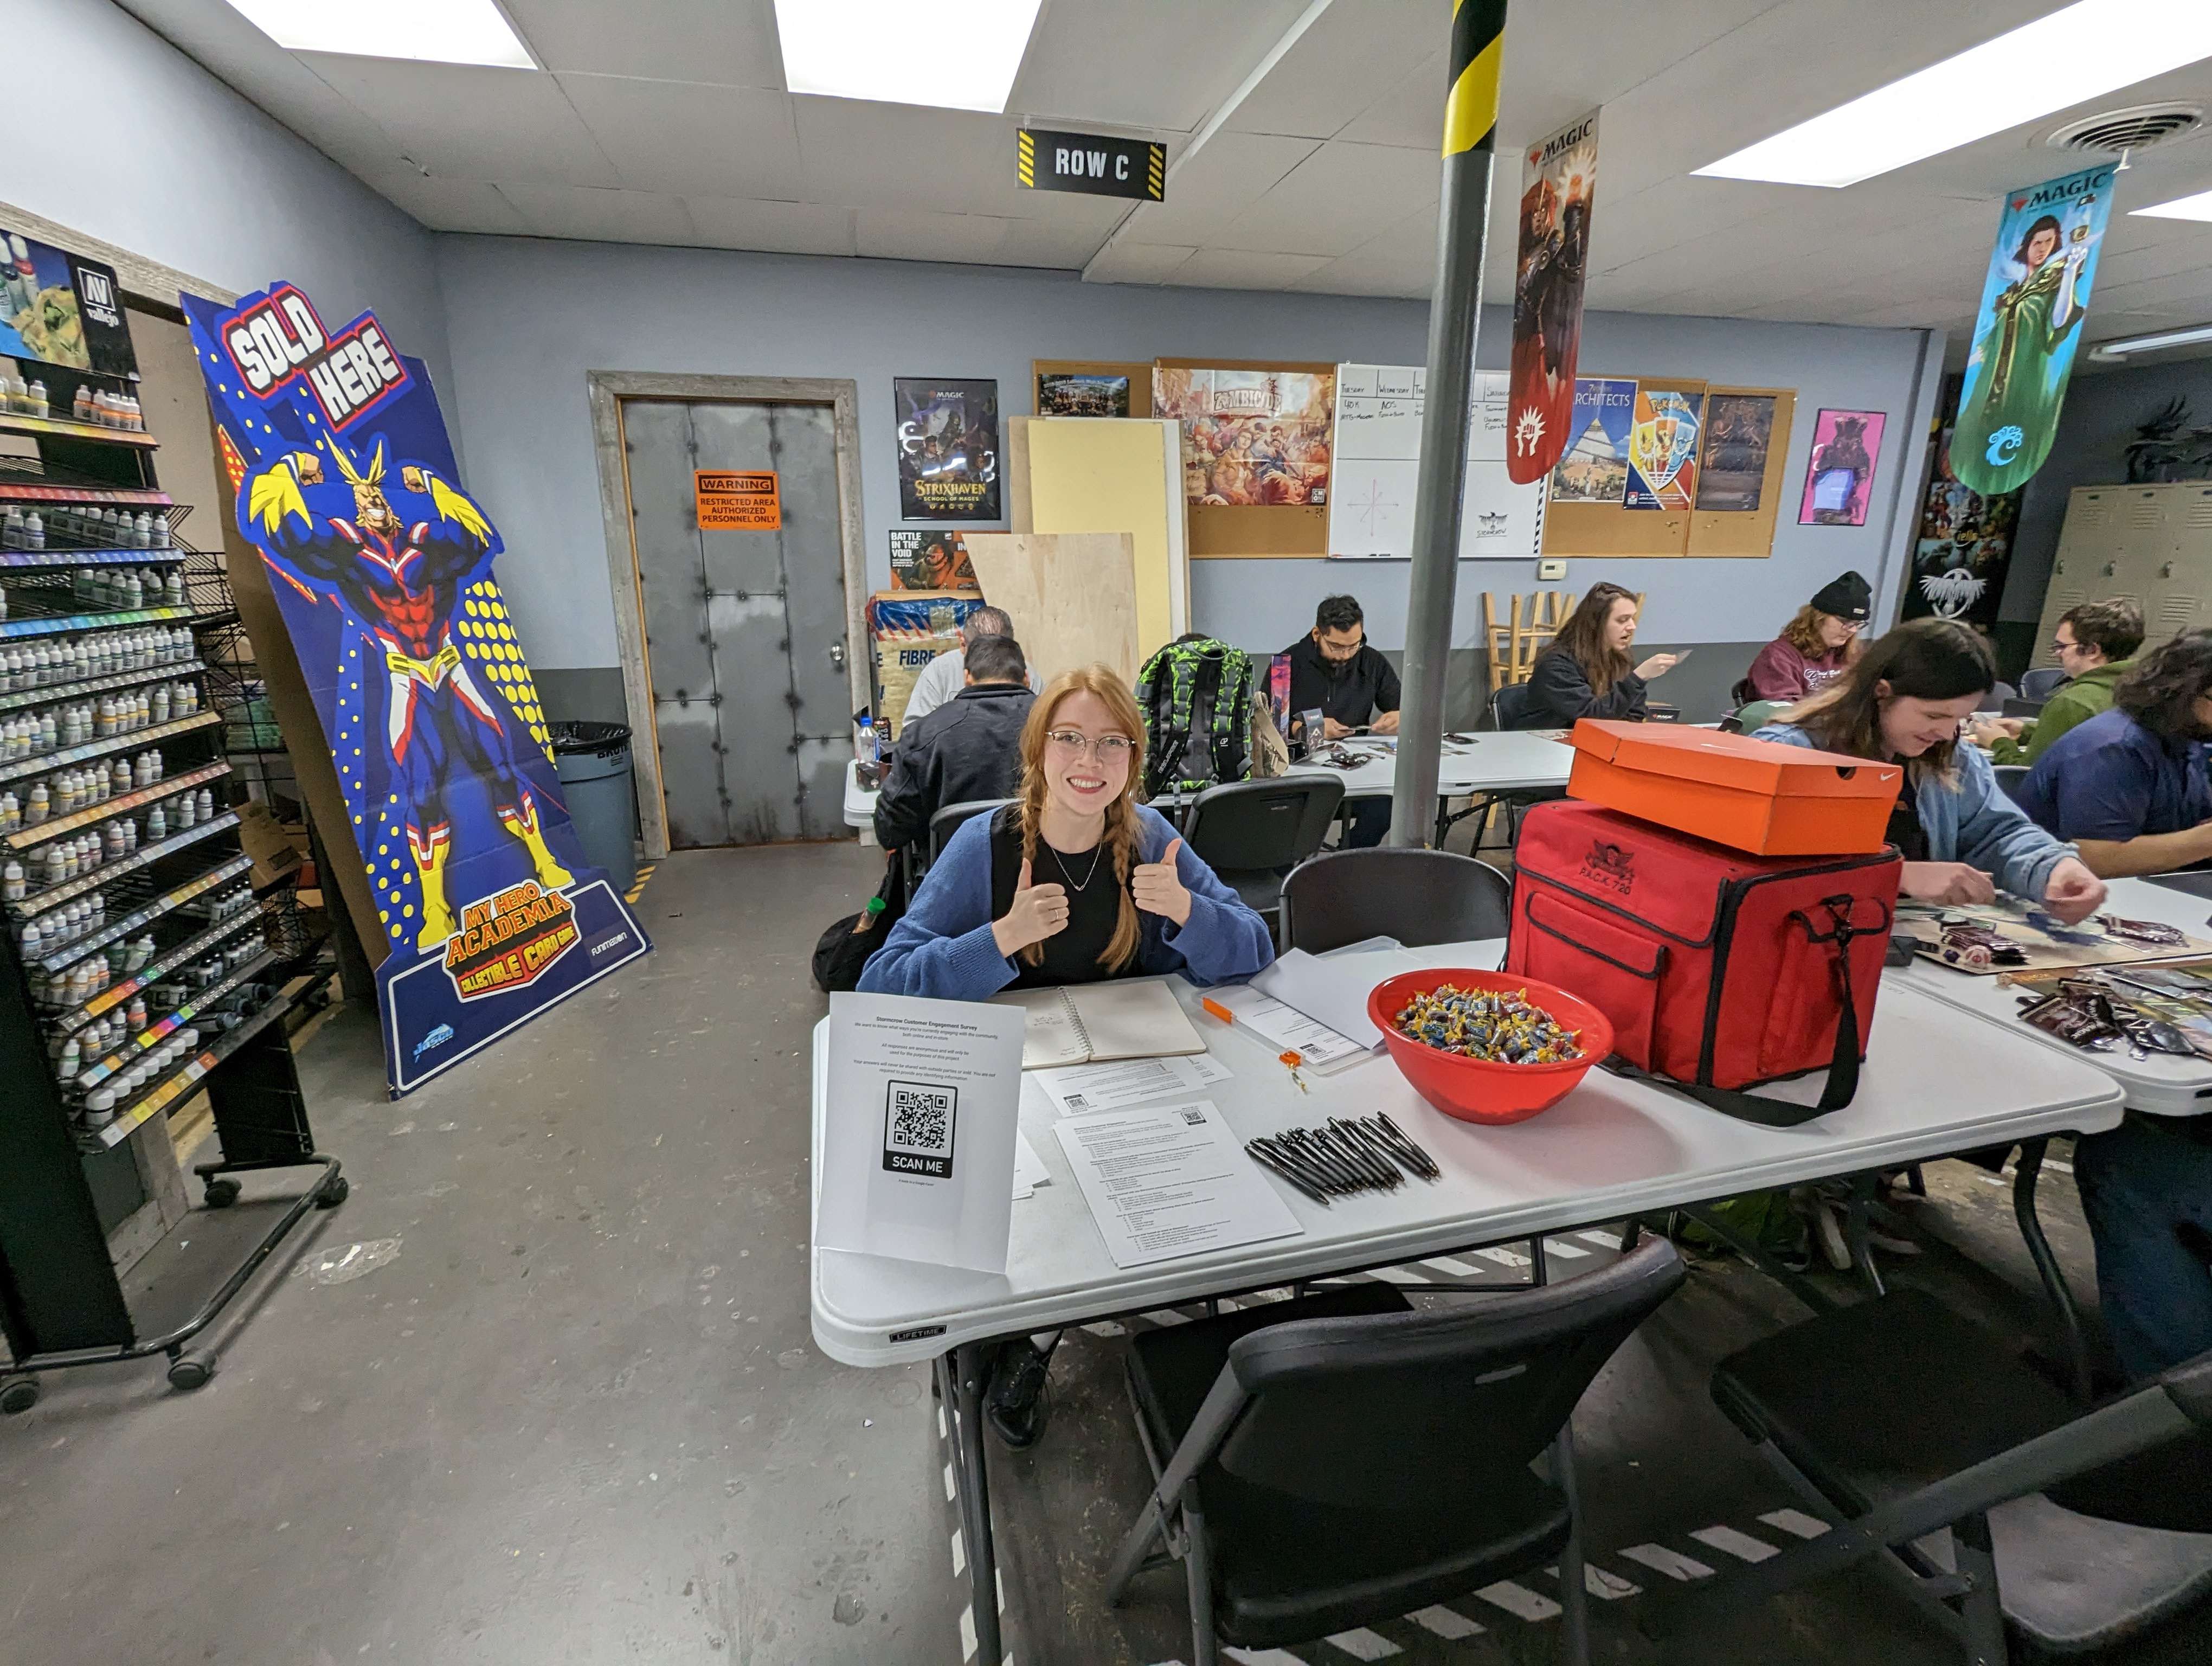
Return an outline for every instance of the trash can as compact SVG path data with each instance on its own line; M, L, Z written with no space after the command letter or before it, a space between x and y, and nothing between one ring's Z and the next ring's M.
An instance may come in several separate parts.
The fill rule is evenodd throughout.
M587 861L605 871L617 892L626 892L635 882L636 872L634 838L635 808L628 724L569 721L551 725L551 744L569 816Z

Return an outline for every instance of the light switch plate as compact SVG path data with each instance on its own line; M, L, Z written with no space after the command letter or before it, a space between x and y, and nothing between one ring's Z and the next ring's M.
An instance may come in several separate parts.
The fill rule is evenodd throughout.
M1567 575L1567 562L1563 558L1540 559L1537 575L1539 581L1564 581Z

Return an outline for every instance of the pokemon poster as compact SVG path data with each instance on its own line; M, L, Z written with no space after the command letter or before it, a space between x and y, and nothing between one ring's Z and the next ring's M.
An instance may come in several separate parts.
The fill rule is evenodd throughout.
M1985 279L1952 442L1953 467L1960 482L1984 498L2014 491L2035 475L2050 451L2091 295L2100 246L2112 209L2117 169L2110 163L2013 192L2007 198Z
M1687 510L1695 499L1702 397L1679 391L1639 386L1635 398L1634 417L1629 437L1629 475L1623 502L1629 509Z
M1505 459L1510 480L1522 484L1540 481L1553 468L1572 438L1577 368L1596 173L1598 115L1595 111L1524 151L1524 188L1520 204L1510 366L1510 441Z
M183 297L242 532L261 554L327 745L388 952L376 972L389 1083L404 1093L651 948L637 921L602 872L586 865L562 800L545 719L492 567L504 546L489 515L465 490L425 366L402 354L372 313L332 329L299 289L283 283L231 306Z

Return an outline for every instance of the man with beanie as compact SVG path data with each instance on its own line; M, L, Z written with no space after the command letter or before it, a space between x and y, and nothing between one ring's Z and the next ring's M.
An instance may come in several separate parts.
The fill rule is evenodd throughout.
M1777 638L1760 651L1735 691L1739 706L1759 701L1796 702L1814 693L1841 675L1858 651L1859 634L1870 618L1872 593L1870 584L1856 570L1849 570L1824 586L1796 613Z

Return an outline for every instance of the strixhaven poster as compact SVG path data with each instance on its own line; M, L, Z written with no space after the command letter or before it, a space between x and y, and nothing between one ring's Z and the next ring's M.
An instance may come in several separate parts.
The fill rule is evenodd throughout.
M492 569L504 545L485 511L465 493L424 364L402 356L372 313L332 331L297 288L281 283L229 307L183 298L242 533L260 553L333 765L351 833L374 891L386 954L376 972L389 1081L394 1093L407 1091L651 948L637 921L603 873L586 865L564 806L544 715Z
M1002 518L1000 472L1000 422L996 380L898 378L894 380L901 520L943 521L996 521Z

